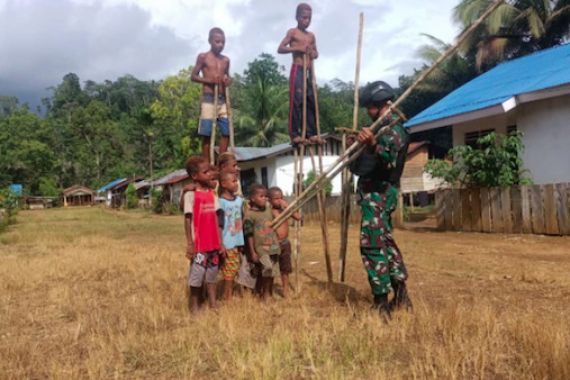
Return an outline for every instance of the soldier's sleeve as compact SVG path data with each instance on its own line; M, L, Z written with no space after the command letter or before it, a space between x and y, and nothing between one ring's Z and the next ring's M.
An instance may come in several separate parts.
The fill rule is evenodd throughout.
M393 128L392 128L386 133L382 135L378 138L378 144L376 148L376 152L380 159L385 163L389 165L395 165L398 155L399 151L405 147L406 142L406 138L405 131L403 131L404 126L397 125Z

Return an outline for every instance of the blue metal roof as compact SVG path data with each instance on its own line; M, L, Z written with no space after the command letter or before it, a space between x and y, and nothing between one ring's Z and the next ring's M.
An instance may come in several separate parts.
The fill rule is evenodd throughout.
M99 189L98 188L97 193L105 192L106 191L122 181L126 180L126 178L119 178L105 185Z
M537 52L533 54L503 63L465 84L414 117L406 123L406 128L498 105L516 95L542 90L570 83L570 43Z

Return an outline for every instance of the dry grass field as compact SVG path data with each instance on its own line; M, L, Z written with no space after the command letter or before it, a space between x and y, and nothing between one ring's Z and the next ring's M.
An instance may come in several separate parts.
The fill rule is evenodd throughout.
M369 310L369 290L357 249L357 226L353 227L346 283L326 286L318 225L305 226L303 233L302 271L299 276L300 292L287 301L279 297L264 305L248 295L196 316L188 314L185 287L187 266L181 217L162 217L139 213L114 212L97 208L78 208L19 213L18 222L0 235L0 377L7 379L82 378L207 379L288 379L307 378L330 379L401 379L422 378L463 379L570 379L570 239L553 237L398 231L396 237L403 251L411 276L409 284L415 307L414 313L398 312L388 326ZM338 245L338 226L330 224L334 258Z

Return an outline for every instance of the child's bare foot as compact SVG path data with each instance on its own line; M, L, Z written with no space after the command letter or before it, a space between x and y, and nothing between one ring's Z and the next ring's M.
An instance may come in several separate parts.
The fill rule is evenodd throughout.
M291 141L292 145L296 146L297 145L301 144L303 141L303 139L299 136L294 137Z
M316 135L314 136L309 137L309 142L310 144L323 145L325 144L325 140Z

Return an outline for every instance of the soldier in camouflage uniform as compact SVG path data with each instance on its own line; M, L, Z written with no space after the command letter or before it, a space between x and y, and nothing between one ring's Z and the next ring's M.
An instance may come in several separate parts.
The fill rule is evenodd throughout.
M408 309L412 307L406 288L407 271L400 251L392 235L392 226L391 215L397 205L399 185L409 142L409 136L403 125L397 124L388 133L376 138L369 128L363 128L356 139L367 146L363 154L349 166L353 173L359 176L358 188L362 217L360 239L361 255L374 296L374 307L378 309L382 315L390 317L390 312L396 308L404 306ZM383 81L369 83L361 92L360 104L366 108L371 119L376 121L388 106L387 102L393 99L395 94L391 87ZM382 125L388 125L397 116L393 115L382 121ZM388 296L393 288L395 297L388 303Z

